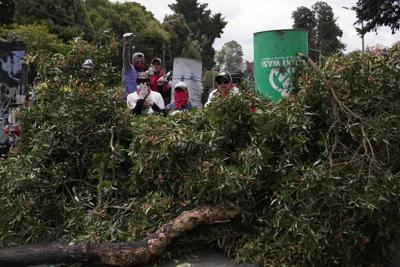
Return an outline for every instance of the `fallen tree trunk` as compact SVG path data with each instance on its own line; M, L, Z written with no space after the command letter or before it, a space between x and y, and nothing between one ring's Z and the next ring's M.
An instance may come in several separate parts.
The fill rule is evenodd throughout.
M84 243L80 244L56 243L29 245L0 250L0 266L21 266L58 263L100 263L115 266L133 266L149 262L150 259L161 254L174 239L202 224L211 224L230 221L239 213L239 209L220 204L216 206L207 206L199 207L189 211L184 212L176 218L165 224L158 230L143 240L132 243L108 243L92 244Z

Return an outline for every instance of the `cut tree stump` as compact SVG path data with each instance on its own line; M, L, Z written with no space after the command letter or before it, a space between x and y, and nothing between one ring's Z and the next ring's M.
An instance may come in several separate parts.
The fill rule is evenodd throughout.
M73 244L58 242L43 244L26 245L17 247L0 250L0 266L15 266L15 267L32 265L47 264L70 263L99 263L114 266L134 266L146 263L166 250L167 246L176 238L193 229L202 224L212 224L230 221L239 213L239 209L222 204L214 206L205 206L186 211L166 224L143 240L132 243L107 243L91 244L87 243Z

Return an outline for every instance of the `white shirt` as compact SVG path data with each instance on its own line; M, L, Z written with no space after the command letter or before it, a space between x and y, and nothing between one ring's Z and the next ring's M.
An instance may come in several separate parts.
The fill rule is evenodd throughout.
M240 95L240 89L236 86L235 86L231 88L231 93L235 95Z
M210 104L213 100L213 99L219 95L218 89L214 89L216 90L211 91L208 97L208 99L205 105L206 106ZM230 94L236 95L238 94L240 95L239 89L236 87L235 87L230 90Z
M150 102L151 105L156 104L160 109L164 109L165 107L164 101L160 93L154 91L150 91L149 95L147 96L146 100ZM143 99L143 97L139 96L139 95L136 90L135 92L128 95L127 98L127 104L129 109L134 109L138 100ZM155 112L153 110L150 106L150 108L143 110L142 114L151 114Z
M208 97L208 99L206 103L205 102L205 106L209 105L212 101L218 94L218 89L214 89L216 90L211 91Z

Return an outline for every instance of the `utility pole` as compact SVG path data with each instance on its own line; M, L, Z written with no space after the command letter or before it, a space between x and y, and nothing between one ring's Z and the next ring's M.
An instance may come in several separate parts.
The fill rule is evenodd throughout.
M364 31L364 27L363 20L361 20L361 24L362 36L361 34L362 42L362 49L363 53L365 51L364 36L365 35Z

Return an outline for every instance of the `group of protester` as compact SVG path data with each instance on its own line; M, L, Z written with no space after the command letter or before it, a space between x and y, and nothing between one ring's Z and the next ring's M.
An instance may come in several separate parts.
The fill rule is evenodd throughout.
M125 90L123 97L131 113L135 115L144 115L156 113L160 113L166 115L176 111L191 110L193 106L189 99L189 94L190 90L185 82L180 81L173 85L172 80L173 76L172 72L165 73L162 67L162 60L159 58L153 58L149 69L145 71L145 57L143 53L139 52L134 53L131 58L130 52L132 49L132 41L131 34L125 34L123 38L123 56L122 81ZM214 78L218 89L211 91L205 104L207 106L217 97L240 93L239 87L244 75L241 71L235 71L231 73L227 72L221 72ZM79 79L75 80L72 87L83 87L91 80L95 66L91 59L86 59L82 65ZM33 89L27 97L27 101L35 98L37 93L43 90L47 90L47 85L40 77L36 77L33 81ZM12 136L18 137L20 133L20 127L13 127L11 124L3 129L6 134L10 136L10 140L14 140Z
M128 107L134 115L142 115L156 113L162 113L167 114L171 112L185 110L191 110L193 107L189 99L189 92L187 84L181 80L172 87L172 72L165 73L161 66L162 62L160 58L153 58L149 69L145 72L145 57L143 53L137 52L133 54L131 59L130 53L132 46L132 41L131 34L125 34L123 38L123 52L122 57L123 61L122 80L125 89L124 96ZM217 88L210 93L206 105L210 104L216 96L226 96L230 93L238 94L239 90L238 86L243 78L243 74L239 71L234 71L232 75L228 72L221 72L216 77ZM173 90L173 99L171 102L171 93Z
M132 114L137 115L145 115L155 113L169 114L176 111L189 110L193 108L189 95L190 89L184 81L180 81L173 85L172 81L173 75L172 71L165 73L162 67L162 60L156 57L151 60L150 68L145 71L145 55L140 52L135 52L131 57L132 43L132 34L127 33L123 37L123 47L122 60L123 64L122 71L122 82L124 86L124 91L123 98ZM242 72L238 70L231 73L227 72L221 72L214 78L218 89L211 91L205 104L207 107L217 96L226 96L230 94L240 94L239 86L244 76ZM78 88L80 83L84 84L89 81L92 76L95 65L91 59L86 59L83 63L81 68L80 77L77 81ZM31 98L34 98L37 90L41 90L42 81L38 76L33 82L33 90Z

